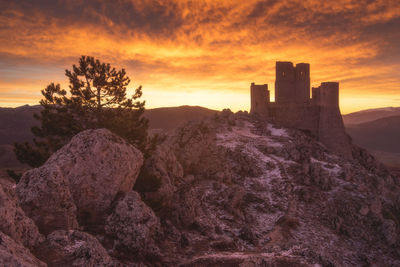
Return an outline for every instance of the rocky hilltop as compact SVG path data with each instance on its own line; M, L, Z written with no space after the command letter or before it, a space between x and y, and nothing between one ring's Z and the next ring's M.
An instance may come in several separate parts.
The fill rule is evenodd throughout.
M169 134L152 155L145 159L138 150L107 130L102 129L85 131L74 137L70 143L55 153L42 167L26 172L18 184L2 182L0 189L0 265L11 266L400 266L400 178L389 172L364 150L353 146L351 161L334 154L307 132L283 128L260 121L244 113L234 114L226 111L201 122L191 122Z

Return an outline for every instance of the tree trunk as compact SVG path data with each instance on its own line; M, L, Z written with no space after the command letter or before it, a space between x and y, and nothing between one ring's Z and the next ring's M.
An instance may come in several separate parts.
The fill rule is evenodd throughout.
M101 89L99 88L97 88L97 106L98 104L97 108L100 109L101 107L101 102L100 95Z

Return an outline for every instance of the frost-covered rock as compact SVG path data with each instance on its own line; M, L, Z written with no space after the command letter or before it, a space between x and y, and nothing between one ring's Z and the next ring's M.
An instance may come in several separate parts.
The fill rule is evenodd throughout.
M15 267L45 267L48 265L36 258L27 248L20 244L16 242L10 237L6 235L0 231L0 266Z
M28 248L32 248L39 244L44 238L39 232L37 227L34 222L30 218L26 216L24 212L19 205L15 195L14 189L0 185L0 231L6 234L12 238L18 243L22 244Z
M105 229L107 234L113 237L116 242L116 248L121 250L123 252L127 252L130 254L138 254L139 256L156 255L158 250L154 242L155 239L159 233L160 227L159 219L155 215L153 211L142 201L140 195L132 190L126 194L117 204L111 215L107 219Z
M47 239L40 249L39 254L45 260L49 266L82 266L95 267L118 266L107 253L105 249L96 238L86 233L72 230L68 231L64 230L59 230L53 232L47 236Z

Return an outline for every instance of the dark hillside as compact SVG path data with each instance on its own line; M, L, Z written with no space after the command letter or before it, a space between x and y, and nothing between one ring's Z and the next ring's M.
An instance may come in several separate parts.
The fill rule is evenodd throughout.
M400 116L391 116L393 117L388 117L369 122L356 125L348 125L347 131L353 139L354 143L369 150L376 150L394 153L400 153Z
M364 110L351 113L342 116L343 120L346 125L353 124L357 124L364 123L391 116L400 116L400 107L385 107L387 108L372 109Z
M39 112L41 106L30 106L26 105L16 108L0 108L0 145L8 144L12 144L15 142L21 142L29 140L33 137L30 130L33 125L38 122L33 118L33 114Z
M144 116L148 118L150 122L150 129L157 129L170 130L176 128L187 121L201 119L212 116L220 111L213 110L198 106L180 106L178 107L167 107L151 109L147 109Z

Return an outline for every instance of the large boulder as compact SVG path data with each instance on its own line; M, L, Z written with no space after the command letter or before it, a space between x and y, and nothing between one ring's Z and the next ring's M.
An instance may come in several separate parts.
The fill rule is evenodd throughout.
M160 230L160 224L159 220L154 213L141 199L140 195L132 190L131 192L127 193L122 200L118 202L112 214L107 218L107 222L105 228L107 234L116 240L116 248L120 250L125 250L130 253L135 252L140 256L157 255L158 252L154 242Z
M17 242L29 248L32 248L45 239L39 232L37 227L34 222L30 218L26 216L24 212L18 204L15 194L14 188L10 187L4 187L0 184L0 231L1 231L9 236Z
M48 234L55 230L62 229L75 229L79 226L76 217L76 208L68 185L69 183L62 173L60 169L57 165L49 165L47 164L41 167L27 171L22 177L17 187L17 192L20 203L27 215L34 220L41 233Z
M104 129L97 129L84 131L73 137L69 143L53 154L43 166L25 173L17 187L17 191L21 204L30 217L34 218L40 229L47 233L59 229L77 229L76 217L81 225L92 224L98 224L103 218L118 194L130 191L134 185L143 162L143 156L141 152L121 138Z
M103 266L101 267L110 266L118 266L107 253L107 252L97 239L89 234L83 232L71 230L68 231L64 230L58 230L60 231L55 231L47 236L46 242L41 247L38 256L50 266L88 266L92 267Z
M43 267L48 266L33 255L31 253L27 248L16 242L10 237L0 231L0 266L15 267Z
M104 211L108 210L111 203L119 192L127 192L131 190L136 180L143 162L143 156L141 152L133 146L129 144L123 139L113 134L108 129L85 130L74 137L71 142L59 150L50 157L46 164L59 166L63 174L69 182L69 186L80 216L90 219L103 215Z

